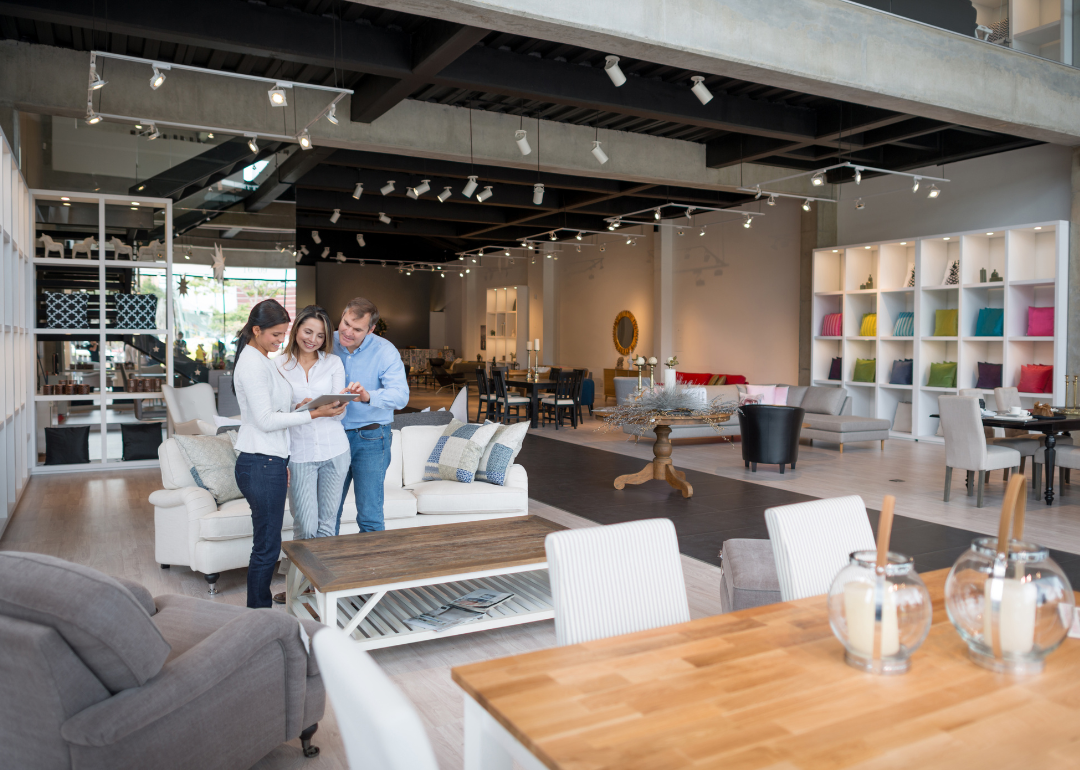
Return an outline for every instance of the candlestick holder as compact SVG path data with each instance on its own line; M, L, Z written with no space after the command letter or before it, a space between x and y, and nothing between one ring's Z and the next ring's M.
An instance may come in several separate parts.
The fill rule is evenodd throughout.
M536 372L533 363L533 351L527 351L528 358L527 367L527 381L531 382L536 380Z
M643 388L643 374L644 364L636 363L635 364L638 373L637 378L638 379L637 386L637 391L640 392Z
M655 372L656 364L649 364L650 376L649 374L650 380L650 389L655 388L655 375L654 377Z

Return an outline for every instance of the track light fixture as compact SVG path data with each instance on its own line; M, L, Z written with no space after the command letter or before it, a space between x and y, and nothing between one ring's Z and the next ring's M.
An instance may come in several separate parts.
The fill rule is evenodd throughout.
M299 146L304 150L309 150L313 147L310 135L307 129L304 129L298 137Z
M620 57L613 55L607 55L605 59L604 69L611 80L616 87L619 87L626 83L626 78L619 65Z
M312 230L312 239L316 245L323 243L318 230Z
M358 199L362 196L363 192L363 182L358 182L355 187L352 196L354 199Z
M583 235L581 231L580 231L575 235L576 240L581 241L583 237Z
M535 205L540 205L543 203L544 191L544 186L541 182L534 185L533 197L532 200Z
M421 183L414 188L417 195L422 195L429 191L430 189L429 179L424 179Z
M813 186L823 186L825 182L825 176L824 172L819 171L811 177L811 182Z
M858 210L862 210L864 207L863 199L861 197L855 201L855 209Z
M699 75L692 76L691 80L694 84L691 89L695 95L703 105L708 104L713 98L713 96L707 87L703 83L704 77Z
M932 184L927 197L931 199L935 199L938 198L941 192L939 188L936 185Z
M661 219L661 210L658 206L654 212L654 219L658 221L659 220Z
M409 187L407 189L406 196L414 200L418 199L418 194L416 188Z
M271 105L275 107L282 107L287 106L287 100L285 90L283 84L277 83L274 87L267 92Z
M858 167L855 167L854 172L854 180L857 186L861 184L862 174L862 169Z
M767 198L766 204L770 206L775 206L777 201L777 197L774 193L773 195L769 195L768 200Z
M388 225L392 222L391 218L381 211L378 216L379 220L384 224Z
M912 193L917 193L920 187L921 177L914 177L912 187Z
M164 83L166 76L161 71L161 69L169 69L169 67L162 65L155 65L157 64L153 65L152 64L153 74L150 80L150 86L152 90L156 90Z
M597 140L593 142L593 147L591 152L601 165L605 164L609 160L608 156L600 146L601 142Z
M340 263L344 263L347 261L343 251L338 251L335 260Z
M477 193L476 198L478 202L483 202L490 198L493 194L491 186L485 186L481 192Z
M96 70L96 66L92 64L90 72L91 80L89 87L90 90L99 90L105 86L108 82L101 79Z
M752 217L748 215L745 220L743 226L748 229L752 227L752 223L753 221Z
M505 256L510 257L511 255L511 251L510 253L509 249L506 249L504 253L505 253Z
M306 246L307 245L301 245L299 249L299 252L304 255L308 255L310 253Z
M519 150L524 157L530 154L532 150L527 138L527 131L520 129L515 132L515 141Z
M451 197L452 193L451 187L446 186L441 193L436 196L440 203L444 202Z
M555 231L551 231L549 234L549 238L552 242L556 240L556 235Z
M150 128L149 132L147 136L148 140L154 140L160 137L161 133L155 124L150 124Z
M811 209L811 199L807 198L802 205L802 210L809 212Z
M468 181L462 191L462 195L467 199L471 197L478 187L477 176L469 176Z
M101 116L96 113L92 110L88 110L87 114L84 120L88 125L95 125L102 120Z
M684 236L685 234L684 228L680 227L678 227L677 231L677 235L680 236Z
M357 244L362 248L366 247L366 244L364 236L361 232L356 235Z
M326 116L327 120L334 125L339 125L339 120L336 115L336 104L331 104L327 111Z
M688 223L692 223L692 214L696 211L695 207L687 207L686 212L686 216Z
M340 218L340 209L334 208L333 212L329 218L331 223L337 223Z
M330 250L330 246L325 246L321 254L321 258L325 259L329 257Z
M391 194L395 189L395 182L391 179L387 184L380 188L380 193L384 196Z
M699 233L699 236L704 236L706 233L705 227L702 227Z
M632 245L634 241L635 240L631 237L627 237L626 244L628 245Z
M606 248L605 245L602 244L599 249L599 250L601 253L605 252Z

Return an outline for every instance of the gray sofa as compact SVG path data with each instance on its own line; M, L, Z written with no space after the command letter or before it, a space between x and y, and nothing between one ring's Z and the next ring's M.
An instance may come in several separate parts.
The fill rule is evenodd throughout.
M890 424L889 420L852 416L852 402L845 388L829 386L788 386L787 406L800 406L806 411L805 422L807 426L802 429L801 438L816 439L838 444L842 453L844 444L859 441L884 440L889 437ZM707 425L672 425L671 440L680 439L740 435L739 423L734 419L723 425L720 432ZM719 397L723 401L738 401L740 394L745 392L745 387L740 385L703 386L708 401ZM624 404L637 387L637 378L617 377L615 383L617 403ZM654 435L652 429L623 427L625 433L651 439Z
M184 596L152 596L143 586L47 555L2 551L0 561L0 695L0 753L5 767L120 770L142 768L248 768L283 742L300 737L308 757L319 753L309 742L324 709L324 689L314 655L308 656L297 618L275 610L252 610ZM312 621L304 625L311 635L323 627Z

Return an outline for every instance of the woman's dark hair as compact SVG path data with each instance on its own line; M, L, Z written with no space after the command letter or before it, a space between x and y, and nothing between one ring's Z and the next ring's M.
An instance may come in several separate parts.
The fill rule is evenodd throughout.
M280 303L273 299L266 299L253 306L249 314L248 320L237 336L236 351L234 361L238 362L243 348L249 343L253 336L253 330L256 326L263 330L276 326L289 323L290 317L288 313Z
M294 368L299 357L299 346L297 340L297 335L300 328L307 320L316 319L322 322L325 336L323 346L321 350L324 354L329 355L333 353L333 329L331 320L327 312L320 306L312 304L305 307L298 313L293 323L284 352L287 364L290 360Z

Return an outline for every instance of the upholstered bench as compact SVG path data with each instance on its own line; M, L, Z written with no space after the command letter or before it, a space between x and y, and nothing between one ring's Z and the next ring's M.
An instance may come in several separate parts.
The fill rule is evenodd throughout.
M808 427L804 427L801 434L802 438L821 440L839 444L841 454L845 443L880 440L882 449L884 449L884 441L889 438L890 420L840 414L826 414L812 413L808 411L805 417L805 422Z
M722 571L720 584L721 608L724 613L781 602L780 588L770 539L731 539L723 542L721 553Z

